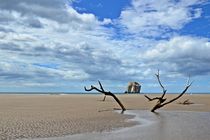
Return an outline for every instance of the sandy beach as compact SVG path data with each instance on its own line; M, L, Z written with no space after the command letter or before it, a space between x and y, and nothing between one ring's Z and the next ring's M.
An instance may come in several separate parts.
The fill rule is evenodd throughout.
M120 109L118 105L111 97L107 97L105 102L102 101L103 97L101 94L91 95L84 94L82 95L0 95L0 139L27 139L31 138L70 139L68 138L77 139L84 139L88 137L97 139L102 138L113 139L120 138L116 136L122 136L123 131L129 132L130 131L134 132L137 130L144 132L145 131L144 135L139 136L145 139L149 139L157 135L153 135L149 138L146 135L146 131L142 127L145 121L138 118L146 118L146 122L158 122L157 118L161 118L161 122L165 122L166 125L174 125L173 129L169 130L164 128L161 130L168 130L163 133L169 133L179 127L175 122L179 121L180 122L185 122L189 121L188 123L184 123L187 128L189 123L192 129L197 126L205 130L198 129L203 132L210 130L210 125L206 123L210 115L210 95L204 94L185 95L176 102L168 105L158 111L160 116L156 118L154 113L150 113L150 109L154 103L148 102L142 94L121 95L117 95L128 110L123 114L118 113L115 109ZM191 99L189 100L195 104L187 105L182 105L178 104L179 101L183 101L186 99ZM202 138L204 139L209 137L209 135L204 133L204 135L195 135L199 137L194 137L191 139ZM148 130L153 130L155 134L159 132L155 131L155 127L148 127ZM203 127L198 125L193 125L192 122L196 122L195 119L200 125L204 125ZM177 95L167 95L168 99L172 98ZM124 137L124 139L134 138L138 137L132 137ZM170 119L170 116L178 116ZM186 119L192 116L192 119ZM111 136L115 134L116 138ZM105 137L110 134L110 137ZM166 139L170 137L163 137ZM155 94L150 96L156 96Z

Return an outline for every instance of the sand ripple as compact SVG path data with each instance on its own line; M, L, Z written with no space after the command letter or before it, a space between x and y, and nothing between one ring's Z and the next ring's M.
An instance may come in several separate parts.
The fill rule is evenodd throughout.
M52 96L48 95L44 96L33 95L29 96L25 95L13 96L5 96L1 95L0 102L0 139L15 139L30 138L53 137L88 132L94 132L109 131L115 128L128 126L134 124L130 123L124 121L130 117L117 113L113 113L113 106L115 106L115 103L108 99L106 103L98 100L101 96L78 96L74 95L70 96ZM104 108L109 109L104 111Z

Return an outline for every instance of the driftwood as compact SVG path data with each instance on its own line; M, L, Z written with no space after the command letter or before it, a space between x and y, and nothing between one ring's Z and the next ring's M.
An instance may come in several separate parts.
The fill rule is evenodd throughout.
M106 94L103 99L104 102L106 98Z
M192 102L188 99L187 99L182 102L178 102L178 104L186 105L195 104Z
M154 111L162 107L175 101L181 97L181 96L185 94L188 89L192 84L192 81L191 83L189 78L186 86L184 90L176 97L168 101L167 102L165 97L164 99L164 97L167 91L163 85L162 84L160 80L160 78L159 69L157 74L155 74L157 78L158 82L161 87L163 91L163 94L159 97L151 98L146 95L144 95L148 100L149 101L158 100L156 104L151 110L151 112L156 112Z
M122 103L121 102L114 94L109 91L105 91L101 83L100 82L99 80L98 82L100 86L100 89L92 85L91 84L91 88L89 89L88 89L85 87L84 86L85 91L90 91L95 90L99 92L104 94L105 95L103 101L105 101L106 96L112 96L115 100L120 106L122 110L122 114L124 110L125 111L126 110Z

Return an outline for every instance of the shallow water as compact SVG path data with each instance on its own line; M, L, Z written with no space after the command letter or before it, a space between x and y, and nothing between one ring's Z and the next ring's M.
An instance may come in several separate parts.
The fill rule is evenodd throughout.
M157 113L152 113L148 111L126 111L126 114L131 114L137 116L132 120L140 122L135 126L128 128L124 128L116 130L109 132L100 132L102 133L97 132L82 134L71 135L62 137L53 138L39 139L40 140L57 140L55 139L63 140L67 140L71 139L78 140L85 140L89 139L94 140L117 140L115 139L124 140L138 140L136 139L143 140L210 140L210 112L194 112L172 111L160 111Z

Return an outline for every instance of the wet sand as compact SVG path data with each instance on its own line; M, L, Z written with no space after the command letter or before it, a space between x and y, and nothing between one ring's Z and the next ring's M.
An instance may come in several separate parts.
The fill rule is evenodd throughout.
M210 112L197 112L175 111L161 111L157 114L149 112L150 111L129 111L126 113L131 114L136 116L134 120L139 122L139 124L129 128L125 128L110 132L106 132L98 133L99 132L80 134L72 135L56 138L50 138L50 140L70 140L68 139L75 140L85 140L89 139L94 140L146 140L209 140L210 136ZM38 139L41 140L49 140L47 139Z
M144 137L146 139L152 139L152 137L147 137L146 129L147 129L155 135L157 130L152 130L156 127L162 126L162 122L166 124L164 135L171 132L167 129L169 124L174 128L180 127L176 124L176 120L171 120L175 124L165 123L165 119L170 121L171 117L176 110L181 110L182 112L176 115L180 122L187 121L186 118L192 117L192 121L185 124L191 124L182 126L183 130L188 127L195 128L192 126L200 126L192 122L196 120L204 126L198 129L202 132L205 132L210 126L206 121L206 115L210 118L208 113L203 112L210 112L210 95L186 95L178 101L183 101L186 99L190 99L190 101L196 103L191 105L181 105L176 102L170 104L159 111L160 116L160 120L155 119L156 115L148 111L152 106L153 103L147 101L143 95L117 95L126 107L128 110L123 115L114 111L114 108L120 109L118 105L111 97L107 98L105 102L101 101L103 99L103 95L98 95L0 95L0 139L17 139L40 138L51 137L48 139L84 139L90 136L90 140L96 138L105 139L107 135L110 135L109 139L117 139L123 135L120 131L126 131L124 135L129 134L130 130L138 132L142 131L141 135L132 134L132 136L125 137L125 139L136 139L133 136ZM155 124L159 124L159 125L143 127L144 122L138 120L142 120L142 114L147 114L146 118L152 118L145 121L152 122L155 120ZM146 113L139 113L139 110L147 110ZM136 120L128 121L135 116L138 116ZM170 95L166 98L171 98L177 95ZM182 137L182 131L174 130L178 132ZM203 137L199 134L200 137L205 139L206 133ZM189 112L183 112L184 111L194 111L189 114ZM136 121L138 121L140 124L136 126ZM182 117L186 114L188 117ZM119 135L114 135L115 133L119 133ZM161 111L163 110L166 110L170 112ZM62 136L67 135L67 138Z

